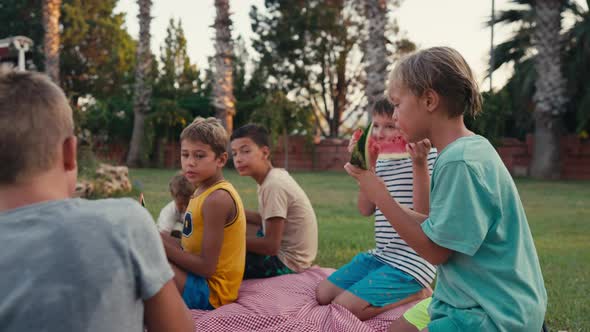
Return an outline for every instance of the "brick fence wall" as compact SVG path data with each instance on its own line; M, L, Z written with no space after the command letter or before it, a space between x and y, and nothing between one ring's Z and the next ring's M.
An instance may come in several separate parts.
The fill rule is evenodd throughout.
M277 143L272 155L273 164L278 167L285 167L288 163L288 170L294 170L320 171L331 170L343 170L344 164L348 161L350 156L347 150L348 143L348 139L324 139L317 142L309 142L304 137L298 136L289 137L288 144L288 156L284 148L284 142L281 137Z
M561 179L590 179L590 140L582 140L575 136L563 136L560 143L561 163ZM534 143L532 135L528 135L525 142L514 139L504 139L501 146L498 149L499 154L506 166L513 175L522 176L528 175L532 158L533 148Z
M278 167L286 167L290 170L299 171L321 171L332 170L343 171L343 165L350 159L347 151L348 139L324 139L318 142L311 142L300 136L291 136L288 140L288 146L286 152L282 138L277 143L272 156L273 164ZM561 179L590 179L590 140L583 141L574 136L563 136L561 143L562 162L561 169ZM532 155L533 141L532 136L528 136L525 142L509 138L503 140L501 146L497 148L499 154L509 171L516 176L527 176L529 172ZM108 145L96 145L94 150L99 158L117 164L124 163L127 149L125 144L110 144ZM163 166L169 168L180 168L180 148L178 143L166 143L163 147Z
M108 162L114 164L124 164L127 152L127 145L120 143L110 143L106 144L100 143L95 143L93 149L93 150L97 158L103 161Z

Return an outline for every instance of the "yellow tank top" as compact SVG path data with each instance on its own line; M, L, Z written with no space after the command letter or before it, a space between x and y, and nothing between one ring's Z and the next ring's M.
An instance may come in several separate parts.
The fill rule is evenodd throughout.
M244 274L246 250L246 220L244 208L241 199L234 187L228 182L224 180L213 185L202 193L190 200L185 218L181 243L184 250L191 253L200 254L202 245L202 239L204 223L201 211L203 204L209 195L217 190L224 190L230 194L236 206L236 217L224 227L223 241L216 269L213 275L207 280L210 292L209 301L212 306L216 308L222 305L230 303L236 300L238 296L238 291Z

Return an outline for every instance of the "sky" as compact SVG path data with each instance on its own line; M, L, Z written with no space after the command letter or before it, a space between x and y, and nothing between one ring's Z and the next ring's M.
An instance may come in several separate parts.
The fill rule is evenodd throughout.
M490 48L490 28L484 24L490 18L492 0L405 0L399 9L391 14L398 19L400 28L406 33L407 37L421 48L436 46L449 46L455 48L462 54L473 69L483 90L489 89L489 83L486 79ZM207 57L214 55L214 30L212 26L215 16L214 0L153 0L152 15L154 19L151 26L152 36L152 49L157 53L164 40L169 19L173 17L182 21L188 45L188 53L191 59L200 68L207 67ZM263 7L263 0L230 0L230 9L234 26L234 39L239 34L248 42L252 32L250 24L249 12L252 5ZM127 29L134 38L138 37L137 5L135 0L120 0L115 11L127 13ZM495 26L494 43L497 44L507 39L512 34L512 27ZM511 72L511 68L504 68L499 72L495 72L493 78L494 88L502 87ZM510 7L509 0L495 0L496 12Z

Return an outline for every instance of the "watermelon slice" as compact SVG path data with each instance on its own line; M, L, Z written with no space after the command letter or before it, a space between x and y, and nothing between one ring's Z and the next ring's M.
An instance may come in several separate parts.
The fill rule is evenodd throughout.
M371 123L364 131L361 129L357 129L354 134L354 139L357 139L357 142L353 149L351 156L350 163L358 167L367 170L372 164L367 162L368 158L367 149L368 145L366 144L367 140L370 136L370 132L372 127Z
M355 139L360 136L353 150L350 161L351 164L364 169L368 169L373 166L377 160L385 160L409 158L410 157L406 150L406 141L400 136L394 137L393 139L385 141L378 141L371 135L372 125L371 123L360 135L360 131L357 129L353 135Z

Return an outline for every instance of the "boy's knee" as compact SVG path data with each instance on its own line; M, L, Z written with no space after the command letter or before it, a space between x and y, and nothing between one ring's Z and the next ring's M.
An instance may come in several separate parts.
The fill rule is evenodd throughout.
M331 282L330 282L326 279L322 281L321 281L316 288L316 299L319 305L326 305L330 303L331 303L334 298L334 297L331 291L330 292L331 286Z
M358 318L362 320L363 311L370 305L367 302L357 297L349 292L344 292L337 296L336 296L332 302L333 304L337 304L345 308Z

